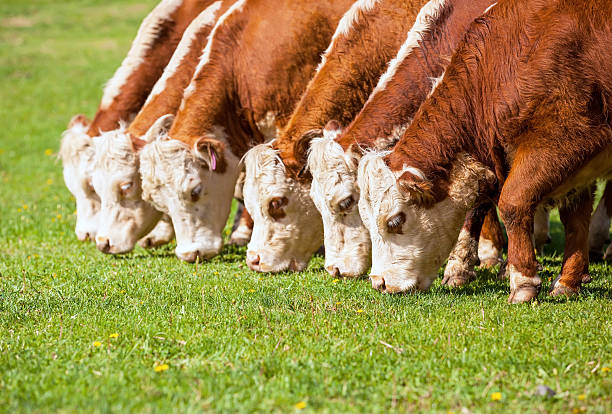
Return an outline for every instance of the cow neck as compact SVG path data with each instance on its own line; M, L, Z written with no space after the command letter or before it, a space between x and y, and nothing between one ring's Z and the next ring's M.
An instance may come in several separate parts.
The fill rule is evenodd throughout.
M335 34L329 49L325 54L321 65L295 109L287 125L274 144L285 164L294 164L299 170L306 160L295 153L295 143L310 131L322 129L329 120L336 120L342 125L348 125L363 106L388 62L400 46L408 27L409 15L416 15L420 6L425 1L402 2L402 7L414 9L398 13L398 2L389 1L379 3L366 12L362 11L346 33Z
M441 76L450 58L471 22L491 4L491 0L447 0L428 16L428 26L424 28L413 27L413 31L420 33L411 33L398 54L395 65L391 64L385 76L391 77L382 85L378 85L362 109L353 121L336 140L346 151L352 143L364 149L376 147L381 148L392 146L411 121L419 107L425 100L432 89L432 81Z

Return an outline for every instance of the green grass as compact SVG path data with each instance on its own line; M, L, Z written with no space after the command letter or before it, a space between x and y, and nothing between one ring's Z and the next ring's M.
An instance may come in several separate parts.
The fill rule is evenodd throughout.
M60 134L70 117L79 111L92 115L100 99L101 87L122 59L143 15L156 1L96 1L4 0L0 5L0 247L0 412L102 412L113 411L166 412L294 412L338 412L470 411L475 412L611 412L612 378L611 265L592 264L593 282L575 299L551 299L544 294L559 269L563 231L556 217L553 226L554 244L543 259L545 283L537 304L507 306L508 282L498 281L492 272L482 271L480 280L464 288L452 290L435 283L430 292L401 296L379 295L363 280L333 280L322 270L323 258L316 258L305 273L262 276L246 269L243 250L227 248L222 256L199 266L183 264L172 256L173 245L150 252L139 249L123 258L100 255L91 244L79 243L73 234L75 204L63 184L60 164L46 150L57 151ZM548 399L532 395L539 383L555 389L556 396ZM168 369L157 373L154 367L167 363ZM492 394L501 392L501 401L493 401Z

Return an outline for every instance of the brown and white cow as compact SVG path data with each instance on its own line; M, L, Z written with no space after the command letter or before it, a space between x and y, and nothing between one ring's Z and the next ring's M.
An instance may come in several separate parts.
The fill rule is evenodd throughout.
M208 258L219 253L222 247L222 232L228 216L235 185L240 169L240 159L249 148L275 136L277 127L284 124L294 104L307 85L340 17L350 5L351 1L239 0L221 17L213 30L201 61L189 86L170 130L142 150L140 170L142 175L144 196L160 210L170 215L174 224L177 238L176 256L186 261Z
M366 237L369 245L369 234L362 222L356 205L359 195L356 179L358 161L363 151L371 148L386 149L397 141L432 88L432 81L441 75L449 59L470 23L491 5L491 0L431 0L421 9L405 41L360 112L345 130L326 128L323 137L311 140L308 156L308 168L312 175L310 194L322 216L325 232L326 260L330 260L335 272L346 275L348 268L360 275L368 270L366 266L355 269L355 249L364 242L361 238ZM473 268L479 258L475 243L466 242L460 237L456 250L452 253L445 271L445 282L454 285L463 284L475 276ZM487 236L479 245L481 249L481 262L489 264L498 263L504 239L495 214L483 233ZM480 233L479 225L475 223L473 232ZM471 214L467 223L477 222Z
M271 143L258 146L249 151L245 157L246 175L244 190L245 203L254 220L253 234L247 250L247 263L251 269L263 272L276 272L286 270L303 270L323 241L323 228L321 218L309 194L310 182L309 177L300 177L299 173L305 165L305 147L310 139L321 135L321 130L331 118L347 125L362 107L388 63L400 47L414 19L425 0L359 0L353 4L341 20L315 75L294 111L287 125L276 140ZM338 268L343 275L358 276L370 263L370 245L367 232L357 232L351 259L344 267L336 263L334 245L326 242L326 268L334 274Z
M610 122L612 99L612 51L608 46L612 40L612 8L610 4L593 0L574 2L558 0L539 2L524 0L501 1L472 24L439 83L417 112L414 119L392 152L367 154L359 161L360 213L370 232L373 244L373 264L370 278L374 288L388 292L428 289L458 236L468 210L496 199L508 234L508 271L510 278L510 303L528 302L537 295L541 284L532 242L533 221L536 208L540 203L560 203L560 216L567 232L562 272L552 285L552 295L577 293L588 272L588 230L592 204L592 188L594 179L612 177L612 130Z
M612 260L612 244L610 244L604 254L605 244L610 242L610 229L612 210L612 181L608 181L601 199L592 217L589 232L589 247L591 257L597 258L601 258L603 253L604 260Z
M220 15L230 7L231 1L216 1L199 14L187 28L170 61L141 110L129 126L103 133L94 139L96 147L92 177L93 186L101 201L100 220L96 242L98 249L105 253L117 254L131 251L137 240L147 233L160 219L162 214L142 198L141 181L139 170L139 151L150 139L159 133L158 128L168 129L171 124L171 114L176 113L182 100L183 92L189 83L199 62L210 33ZM158 119L157 129L151 129Z
M121 65L105 87L102 99L94 118L91 122L83 115L73 117L62 137L60 156L63 162L63 172L66 185L75 198L77 206L77 222L75 231L79 240L94 239L97 230L100 201L91 184L91 174L93 166L94 147L91 138L97 136L102 132L117 129L120 123L130 121L141 108L153 86L162 73L188 24L206 7L211 4L213 0L162 0L143 21L128 53Z

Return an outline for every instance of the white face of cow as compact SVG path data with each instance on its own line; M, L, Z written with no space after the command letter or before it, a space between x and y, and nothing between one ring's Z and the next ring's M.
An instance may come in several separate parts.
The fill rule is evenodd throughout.
M368 153L361 159L358 171L358 182L361 190L359 204L361 216L371 235L373 260L370 278L374 288L390 293L428 289L438 274L438 270L448 256L456 241L468 210L471 208L478 194L480 176L491 181L492 173L481 165L464 156L460 155L451 172L449 193L445 199L426 208L419 195L418 184L424 183L426 179L419 170L408 166L403 170L409 172L417 179L416 183L398 182L398 177L388 168L383 159L384 153Z
M323 241L323 231L321 218L309 195L309 186L287 176L283 165L276 152L267 144L261 144L251 149L245 156L246 176L243 192L245 205L255 223L247 251L247 263L251 269L262 272L299 271L306 267L311 257L321 245Z
M218 127L208 136L199 140L194 149L190 148L182 142L168 138L165 134L161 134L141 151L141 171L145 198L171 217L175 231L177 243L176 254L182 261L193 262L197 259L207 259L219 254L223 246L222 233L230 211L235 185L239 172L239 159L234 156L226 142L222 128Z
M99 218L99 226L96 238L96 244L99 250L105 253L116 254L126 253L132 250L137 241L152 230L161 217L161 213L142 199L138 155L134 150L130 138L122 127L121 129L104 133L94 139L96 150L92 180L93 186L101 201L101 208Z
M75 232L79 240L94 239L98 226L98 213L100 209L100 201L92 186L91 180L93 167L93 160L95 152L93 141L86 133L89 122L83 115L77 115L71 121L68 128L63 134L59 154L63 164L63 173L65 184L76 200L77 219Z
M358 160L351 154L346 154L340 145L333 140L340 131L330 132L324 129L324 137L313 139L310 144L308 159L308 167L312 175L310 194L323 220L325 252L325 267L329 274L350 277L357 277L365 274L370 266L371 260L371 245L369 233L362 221L358 210L359 190L357 184L357 166Z

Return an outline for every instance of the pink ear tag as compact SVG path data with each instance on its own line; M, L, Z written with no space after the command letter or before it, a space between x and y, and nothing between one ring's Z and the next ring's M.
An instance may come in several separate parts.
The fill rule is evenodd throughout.
M210 157L211 163L210 161L211 170L214 171L216 170L216 159L214 151L211 151L210 146L208 149Z

